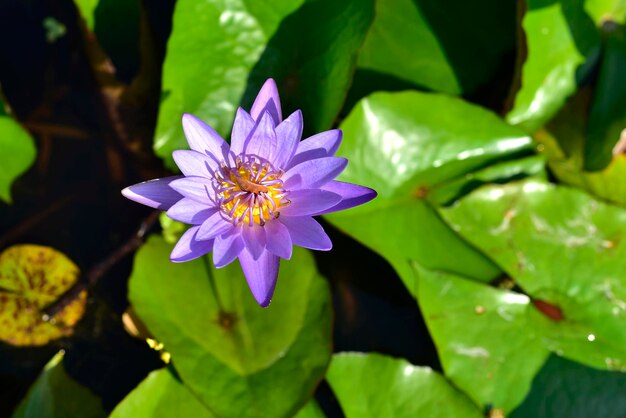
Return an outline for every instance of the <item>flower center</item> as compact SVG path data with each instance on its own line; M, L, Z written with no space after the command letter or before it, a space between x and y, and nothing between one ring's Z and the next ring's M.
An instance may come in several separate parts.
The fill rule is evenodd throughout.
M285 198L286 194L281 177L284 172L274 169L269 162L264 162L253 156L242 156L236 158L236 164L234 168L229 167L226 163L222 163L221 170L216 173L218 205L227 218L232 220L234 224L247 223L251 226L255 223L262 226L269 220L277 218L280 214L279 209L289 204L289 200Z

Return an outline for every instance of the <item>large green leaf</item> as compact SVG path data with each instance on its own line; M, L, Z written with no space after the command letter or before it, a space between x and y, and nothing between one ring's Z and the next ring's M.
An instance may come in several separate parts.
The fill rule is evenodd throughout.
M482 416L479 409L474 406L465 395L457 390L440 375L429 368L415 366L402 359L395 359L378 354L342 353L334 356L327 376L328 381L338 399L347 418L386 418L413 417L446 418L450 417L477 418Z
M11 418L66 418L70 417L93 418L98 418L106 416L99 398L78 383L68 375L63 366L63 352L59 352L48 364L32 386L13 414Z
M173 19L173 29L167 45L167 53L163 67L162 98L155 136L155 150L170 166L174 167L170 154L175 149L187 148L181 124L182 112L192 113L204 120L224 136L229 134L234 113L246 86L248 74L261 55L268 41L276 30L280 21L299 7L305 0L266 0L254 2L241 0L181 0L176 3Z
M530 394L518 408L511 414L511 418L544 417L593 418L615 418L623 415L626 410L626 373L612 372L595 370L559 357L552 355L541 370L534 380Z
M0 198L6 202L11 203L11 197L10 189L13 182L16 178L27 170L34 161L36 154L36 149L30 135L9 115L5 112L3 103L0 99L0 165L3 167L0 171Z
M359 68L385 73L433 90L454 94L471 90L481 83L486 82L498 67L503 51L513 46L515 38L513 25L507 25L508 18L512 22L515 12L514 3L495 0L482 0L470 2L459 0L443 4L427 0L378 0L375 19L359 57Z
M183 382L210 410L220 417L233 417L290 416L306 403L323 374L330 357L331 311L329 293L326 282L317 272L311 255L305 250L296 250L291 261L283 263L274 300L268 309L259 308L249 290L237 262L219 270L209 267L207 259L176 265L168 260L172 247L160 237L153 236L138 252L130 281L130 300L138 314L158 340L164 343Z
M594 98L589 117L588 132L585 150L585 169L590 170L598 170L606 167L610 162L613 156L613 149L623 135L621 147L626 146L626 85L623 81L626 73L626 35L623 26L614 28L606 34L605 45L599 77L594 93ZM618 153L624 151L619 149Z
M288 112L302 108L305 122L305 134L314 134L330 128L341 109L351 83L356 64L357 54L363 42L374 15L374 0L314 0L308 2L293 14L284 19L277 31L268 43L264 52L250 74L248 86L242 102L246 105L251 105L262 83L269 77L275 78L280 92L283 109Z
M478 279L489 280L499 272L491 263L455 235L438 216L426 199L431 188L484 166L496 159L506 159L529 149L530 139L519 130L504 123L496 115L461 100L442 95L412 92L374 94L359 103L341 126L344 131L344 142L338 153L351 161L339 179L373 187L380 195L373 202L358 208L328 216L331 222L385 257L396 268L408 289L414 293L414 277L407 260L414 259L429 267L461 272Z
M556 114L567 98L577 89L577 71L587 58L596 53L599 46L599 36L593 21L584 11L584 0L527 0L527 10L522 23L526 35L527 57L522 69L521 78L521 88L516 95L513 108L507 115L507 119L510 123L524 127L530 132L534 131Z
M429 271L415 265L418 276L418 295L422 312L435 344L446 375L458 387L464 391L483 409L489 406L509 412L523 400L530 389L533 378L543 364L549 353L537 332L547 320L537 315L529 316L532 306L527 296L509 291L497 289L447 273Z
M151 373L129 394L116 407L109 418L171 418L178 417L211 418L215 417L197 397L187 388L167 369L161 369Z
M626 281L623 272L626 267L626 245L620 237L626 233L626 210L604 204L577 190L552 185L539 181L527 181L503 186L485 187L473 193L442 213L460 234L491 257L536 301L546 302L559 312L556 316L559 320L545 322L543 339L548 348L564 356L597 368L626 370Z

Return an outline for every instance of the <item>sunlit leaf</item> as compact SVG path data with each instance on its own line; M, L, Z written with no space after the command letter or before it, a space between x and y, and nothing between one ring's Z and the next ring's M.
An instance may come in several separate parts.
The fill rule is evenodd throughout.
M212 411L219 417L277 417L293 415L308 401L316 385L323 377L331 352L331 317L329 292L325 280L316 272L312 256L305 250L295 251L291 261L283 262L274 299L268 309L261 309L252 296L237 262L219 270L209 267L210 261L202 259L182 264L170 263L169 257L172 247L159 237L153 235L138 253L129 286L130 298L136 311L158 341L164 344L183 383Z
M340 403L346 418L388 418L415 417L446 418L450 417L477 418L482 416L480 410L474 406L466 396L451 385L440 375L429 368L415 366L402 359L396 359L373 353L343 353L334 355L327 376L328 381Z
M300 6L305 0L265 0L261 2L202 0L179 0L175 7L172 32L168 42L167 53L163 67L162 98L155 136L155 150L170 166L174 167L170 155L173 150L187 147L181 124L181 115L185 112L194 114L207 122L226 138L229 134L236 108L246 87L248 74L261 55L267 43L278 27L281 20Z
M151 373L116 407L110 416L112 418L163 418L178 417L211 418L215 417L197 397L187 388L167 369L161 369Z
M538 181L530 181L483 188L473 193L442 213L461 235L497 262L533 300L558 310L557 320L547 320L543 326L542 340L549 349L563 356L597 368L626 371L626 281L623 272L626 267L626 246L622 238L626 231L626 210L599 202L583 192Z
M477 171L469 173L463 176L441 184L436 186L428 196L429 200L439 205L449 204L482 185L490 183L502 183L530 176L546 179L547 177L545 162L545 157L538 155L535 155L524 158L501 162Z
M33 164L36 154L36 150L31 136L9 115L4 111L4 105L0 99L0 164L3 168L0 171L0 198L6 202L11 202L11 196L10 189L13 182L16 178L27 170Z
M0 340L17 346L43 345L52 340L71 335L75 325L84 313L87 293L83 292L52 317L44 322L42 310L53 302L76 282L79 272L75 264L63 254L49 247L34 245L14 245L0 254Z
M399 273L409 291L415 292L414 277L407 260L414 259L427 266L466 274L477 279L489 280L498 274L498 270L485 258L457 237L439 217L427 200L431 189L482 167L497 159L506 159L529 150L530 138L518 129L510 126L488 111L460 100L442 95L413 92L393 93L377 93L361 101L343 122L344 140L338 154L347 157L350 163L339 179L375 188L379 198L364 206L328 216L328 220L385 257Z
M528 314L533 308L529 297L517 293L493 288L450 274L426 270L415 265L418 276L418 295L422 312L435 344L446 375L458 387L469 395L482 409L491 406L508 412L520 404L530 389L532 380L548 356L550 351L542 344L536 328L542 326L544 320L537 315L537 324Z
M516 93L513 109L507 114L507 120L514 125L520 125L532 133L557 113L567 98L577 89L577 72L586 59L598 53L599 37L594 23L585 11L583 1L557 0L526 0L527 8L522 24L526 36L527 56L522 68L521 79L521 89Z
M59 352L45 367L43 371L32 386L13 414L11 418L67 418L71 417L92 418L98 418L107 416L102 406L101 400L86 388L82 386L67 374L63 365L63 352Z

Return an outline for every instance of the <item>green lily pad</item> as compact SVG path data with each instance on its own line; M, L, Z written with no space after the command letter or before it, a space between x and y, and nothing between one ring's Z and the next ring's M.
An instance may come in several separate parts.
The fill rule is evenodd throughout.
M626 231L626 210L605 204L578 190L551 185L540 181L529 180L524 182L483 188L471 194L452 207L441 211L446 220L465 238L493 259L535 302L546 303L558 312L555 320L548 320L543 327L543 341L549 349L563 356L597 368L613 370L626 370L626 283L623 272L626 267L626 246L622 238Z
M432 90L454 94L470 91L480 84L486 82L499 66L502 53L514 45L515 37L513 26L504 24L508 19L514 19L515 11L514 3L495 0L481 0L472 2L460 1L447 2L445 6L428 0L378 0L376 10L376 16L359 56L359 68L392 75L401 79ZM474 29L480 27L480 32Z
M346 418L381 418L414 417L427 416L433 418L456 417L473 418L483 417L481 413L464 394L448 383L446 379L428 367L415 366L402 359L397 359L374 353L342 353L333 356L327 377L329 383L338 399Z
M378 198L364 206L327 216L330 222L382 255L393 265L409 290L414 293L414 276L408 262L411 258L429 267L464 273L477 279L490 280L498 274L498 269L483 256L456 236L439 217L428 201L429 192L439 185L486 166L494 160L511 158L530 150L531 139L517 128L509 126L492 113L458 99L442 95L413 92L396 93L376 93L361 101L343 122L344 142L338 153L351 161L339 179L373 187L379 194Z
M331 353L331 311L329 291L325 280L317 273L312 256L306 250L296 250L291 261L283 262L274 299L268 309L259 308L249 290L238 262L219 270L209 267L210 262L206 259L180 264L170 263L169 256L172 246L159 237L153 235L137 254L129 287L129 297L137 313L157 339L164 344L184 384L212 411L219 417L291 416L308 401L316 385L322 378Z
M161 369L151 373L129 394L124 399L113 411L109 418L139 418L143 417L150 418L190 417L199 418L212 418L217 417L206 406L167 369Z
M11 418L66 418L70 417L93 418L103 418L107 416L102 406L101 400L86 388L82 386L67 374L62 362L64 355L62 351L51 359L19 405L13 414Z
M3 167L0 171L0 198L6 202L11 204L11 197L10 188L15 179L23 173L31 166L35 159L36 155L36 149L32 138L27 131L20 126L12 117L5 112L3 103L0 99L0 163Z
M341 109L349 89L356 66L357 54L363 43L368 29L374 18L374 0L318 0L305 3L302 7L282 21L278 29L269 41L259 60L250 73L247 88L242 101L244 108L249 108L261 86L269 76L275 78L281 98L282 108L286 113L299 109L303 111L305 136L314 134L331 128Z
M541 335L537 331L547 320L538 315L530 317L529 312L533 309L530 298L522 294L494 288L447 273L430 271L415 265L418 280L418 295L423 316L433 338L446 375L455 385L468 394L481 409L491 407L509 412L523 401L530 389L533 378L549 355L549 351L542 342Z
M34 245L15 245L0 253L0 340L15 346L29 346L44 345L52 340L71 335L75 325L84 313L87 296L87 291L82 292L51 318L44 320L42 310L54 302L77 281L79 272L77 266L63 254L49 247Z
M179 0L175 7L172 32L167 45L167 52L163 66L162 95L154 142L155 151L172 168L176 168L170 155L173 150L187 148L181 122L183 111L194 114L208 123L223 136L229 135L237 105L246 87L248 74L261 55L268 41L276 30L281 20L299 7L305 0L280 0L268 2L249 2L242 0L234 0L226 2L215 0Z
M555 115L565 102L566 98L575 92L577 85L577 72L586 59L597 54L600 42L598 33L594 23L585 11L583 1L557 0L527 0L527 9L522 24L526 36L527 58L523 65L521 75L521 88L515 96L513 108L507 115L507 120L512 124L521 126L530 132L534 132Z

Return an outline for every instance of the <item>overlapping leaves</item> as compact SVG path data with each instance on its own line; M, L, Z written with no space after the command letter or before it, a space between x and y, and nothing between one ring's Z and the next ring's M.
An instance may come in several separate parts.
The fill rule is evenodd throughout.
M497 262L532 299L549 302L561 311L564 319L552 325L550 336L544 337L550 348L565 356L595 367L622 370L626 369L626 335L622 332L626 324L626 282L623 276L626 249L620 237L626 232L626 211L597 201L582 192L537 181L528 181L502 186L488 187L474 193L454 207L443 211L444 216L458 232Z
M323 374L330 357L330 302L327 284L316 272L311 255L303 250L295 251L292 260L282 265L274 300L268 309L260 309L251 295L239 266L235 263L217 271L200 260L183 264L173 264L167 259L172 246L159 237L152 237L137 255L130 283L130 298L137 313L168 352L186 390L194 394L211 413L221 417L291 416L306 403ZM125 402L138 402L132 398L151 390L162 390L162 383L152 385L147 382L137 395L131 394ZM153 380L170 379L152 377Z
M409 291L414 292L414 277L407 260L414 259L429 267L458 272L478 279L489 280L499 272L487 259L457 237L439 217L428 201L429 194L439 187L487 165L497 159L504 160L529 151L530 139L523 132L502 122L496 115L461 100L441 95L410 92L393 94L377 93L361 101L341 126L345 139L338 153L348 158L350 163L340 179L353 183L366 184L378 191L379 198L364 207L327 217L330 221L388 259L399 273Z
M174 167L170 160L171 151L186 147L180 120L182 112L192 113L204 120L225 137L229 135L236 108L240 101L249 102L264 80L272 76L277 80L285 109L301 108L305 113L306 129L317 132L329 128L339 111L350 84L350 78L356 63L356 55L373 17L373 1L347 0L317 0L303 4L303 0L288 0L260 2L183 0L176 3L173 28L163 69L162 99L155 137L155 151Z

